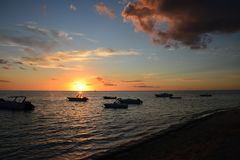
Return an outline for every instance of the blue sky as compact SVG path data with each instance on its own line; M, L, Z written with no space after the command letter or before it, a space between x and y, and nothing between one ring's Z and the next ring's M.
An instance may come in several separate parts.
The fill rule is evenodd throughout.
M206 34L212 37L212 41L205 48L193 49L186 43L185 39L172 39L182 42L178 47L171 46L166 48L166 44L154 44L151 39L151 32L141 27L131 14L127 22L121 14L125 8L129 7L131 2L116 1L78 0L2 0L0 7L0 18L1 22L0 27L0 69L1 73L0 78L0 89L41 89L45 90L53 84L52 78L60 81L52 89L56 90L69 89L66 85L60 85L60 83L70 83L73 81L84 81L89 84L89 89L106 90L149 90L182 89L240 89L239 79L240 81L240 59L239 55L240 49L240 34L237 30L230 33L222 33L217 30ZM37 79L30 88L26 85L35 78L42 80L41 87L33 87L40 83ZM97 11L96 5L101 3L108 11ZM131 4L137 8L142 4L137 2ZM111 10L115 14L114 18L110 16ZM66 78L68 72L71 75L69 79ZM123 81L136 81L131 83L127 83ZM102 77L101 81L96 77ZM18 78L22 82L16 82ZM29 80L25 77L31 77Z

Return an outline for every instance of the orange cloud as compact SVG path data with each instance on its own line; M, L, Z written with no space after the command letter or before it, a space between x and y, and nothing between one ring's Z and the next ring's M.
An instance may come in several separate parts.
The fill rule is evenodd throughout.
M107 7L104 3L100 2L101 3L97 3L95 6L96 9L100 15L104 14L109 16L110 18L114 19L115 17L115 11L112 9Z

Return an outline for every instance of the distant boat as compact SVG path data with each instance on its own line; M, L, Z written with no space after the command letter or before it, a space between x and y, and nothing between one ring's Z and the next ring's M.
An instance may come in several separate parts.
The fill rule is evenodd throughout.
M178 97L172 96L168 98L172 99L182 99L182 97Z
M102 97L105 99L117 99L117 97L105 96Z
M128 104L118 103L119 102L116 102L112 103L108 103L104 104L105 108L119 109L127 109L128 108Z
M211 97L213 95L209 94L200 94L201 97Z
M155 94L156 97L167 98L168 97L172 97L173 95L174 94L164 93L158 93L160 94Z
M0 101L0 109L16 110L21 110L25 111L29 110L33 110L35 107L31 102L27 101L26 102L26 97L24 96L11 96L7 98L13 99L11 100L5 100L1 98Z
M86 97L67 97L69 101L75 101L80 102L84 102L88 101L88 98Z
M124 104L141 104L144 102L142 100L138 99L128 99L130 98L126 99L118 98L117 101Z

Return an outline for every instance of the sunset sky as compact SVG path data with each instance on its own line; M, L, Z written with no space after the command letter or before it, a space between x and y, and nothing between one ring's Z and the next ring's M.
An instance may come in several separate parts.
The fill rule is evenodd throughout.
M240 89L240 2L236 0L154 0L150 1L144 0L104 0L100 1L94 0L0 0L0 11L0 90L7 90L127 90L173 90Z

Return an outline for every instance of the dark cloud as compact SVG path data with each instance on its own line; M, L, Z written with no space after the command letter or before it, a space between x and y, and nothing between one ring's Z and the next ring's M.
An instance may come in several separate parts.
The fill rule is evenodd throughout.
M0 59L0 64L8 64L8 61L3 59Z
M144 32L150 36L152 41L156 44L161 44L167 47L178 46L180 43L194 49L202 48L206 48L211 41L211 36L210 38L209 33L231 33L240 31L240 0L137 0L139 1L132 2L127 5L122 13L125 20L131 20L135 27L137 31L141 31Z
M9 83L12 82L8 80L4 80L0 79L0 83Z

